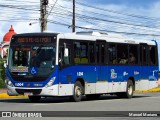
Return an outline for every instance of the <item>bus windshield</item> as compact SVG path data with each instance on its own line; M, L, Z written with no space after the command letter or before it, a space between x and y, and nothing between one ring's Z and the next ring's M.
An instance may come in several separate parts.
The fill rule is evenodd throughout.
M55 67L55 58L56 48L54 44L54 46L42 45L25 46L19 45L13 45L10 47L9 62L9 70L12 74L21 75L36 75L40 76L47 75L51 73Z

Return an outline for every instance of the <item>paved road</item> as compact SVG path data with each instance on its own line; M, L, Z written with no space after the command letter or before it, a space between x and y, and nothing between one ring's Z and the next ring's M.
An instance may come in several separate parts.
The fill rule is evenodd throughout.
M108 96L110 95L103 96L99 99L101 100L88 100L84 98L83 101L79 102L70 102L68 98L45 98L39 103L29 103L31 102L27 99L7 99L9 100L1 99L0 102L0 111L160 111L160 93L142 93L140 94L135 94L133 98L131 99L120 99L115 96ZM91 117L86 118L82 117L84 118L78 118L79 120L84 119L91 119ZM137 117L130 117L129 119L133 119L138 120ZM121 118L118 117L113 119L119 119L121 120ZM158 120L160 118L154 117L153 119L157 119ZM147 120L152 120L152 117ZM92 120L96 119L97 118L92 118ZM57 118L57 120L58 120L61 118ZM105 118L100 118L103 119L107 119ZM126 118L124 119L128 119L129 118Z

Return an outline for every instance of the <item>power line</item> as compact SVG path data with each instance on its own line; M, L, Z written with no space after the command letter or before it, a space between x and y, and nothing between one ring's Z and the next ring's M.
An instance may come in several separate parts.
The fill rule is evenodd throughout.
M56 0L48 14L47 17L47 19L55 6L58 0Z
M138 29L152 29L154 28L149 25L138 24L132 23L125 22L122 16L119 20L123 20L123 21L109 20L111 19L102 18L103 16L108 17L108 15L103 13L92 12L92 13L85 9L85 15L81 13L80 14L81 10L77 4L76 9L76 20L80 22L87 23L89 23L95 26L97 26L100 22L104 23L104 26L102 28L101 26L97 29L96 27L92 28L83 27L82 28L83 24L80 25L79 23L79 26L77 21L77 25L71 25L71 23L67 22L68 19L72 19L72 13L71 8L67 8L66 6L62 6L57 3L57 0L56 0L54 4L53 5L49 4L48 6L50 9L50 13L49 11L48 16L54 15L54 17L56 17L58 16L59 21L48 20L47 22L68 27L72 27L71 26L81 29L91 30L100 31L117 33L122 34L133 35L137 35L156 36L160 36L159 34L152 34L148 33L148 34L139 33L120 31L117 30L113 31L109 30L108 28L109 24L111 26L115 26L115 28L121 27L120 28L126 27L127 29L128 27ZM32 19L27 19L27 17L30 18L30 14L32 14L34 11L38 16L39 10L38 6L34 5L29 7L29 6L24 4L24 0L23 2L22 0L20 4L20 0L16 0L14 1L19 1L19 4L17 5L12 5L8 4L4 5L0 5L0 8L11 8L12 10L11 12L10 9L4 10L9 12L5 14L2 15L8 17L7 14L13 14L13 18L15 19L8 19L8 21L19 22L38 21L41 19L33 19L35 17L31 17L31 18ZM93 9L101 10L99 8L93 6ZM22 15L20 15L21 17L16 16L16 13ZM156 19L152 19L148 18L149 20L156 21ZM0 21L4 21L7 19L0 19ZM21 13L26 12L25 16ZM147 18L142 18L139 16L142 19L147 20ZM101 15L95 17L95 13L97 15ZM55 8L55 10L53 13L53 8ZM13 1L11 0L6 0L9 1ZM123 13L121 14L125 14L127 13ZM142 24L142 21L138 21L141 22ZM62 19L65 18L67 19ZM154 30L149 30L152 31ZM160 31L155 31L158 32ZM38 3L37 1L36 3ZM87 7L86 5L85 7ZM90 8L92 8L91 6ZM116 12L118 12L117 10ZM27 14L28 12L28 16ZM83 12L84 14L84 11ZM116 17L115 18L116 20ZM60 21L62 22L59 22Z
M36 9L26 8L17 6L9 5L0 5L0 7L9 8L16 9L27 10L40 11Z
M62 9L65 9L65 12L61 12L64 11L63 10L59 8L60 9L56 8L57 12L55 11L53 12L54 16L56 15L57 16L62 15L62 17L68 16L69 17L70 16L71 18L71 14L69 15L66 14L67 10L70 14L71 12L70 11L64 8ZM134 28L138 29L152 31L156 32L160 32L160 31L152 30L151 29L151 27L147 26L134 26L134 24L131 26L129 26L125 24L126 27ZM77 16L77 20L82 21L87 21L88 24L89 20L91 21L90 24L92 21L92 25L94 21L97 22L95 21L99 22L98 21L91 18L87 18L83 16L85 15L82 16L78 14ZM94 25L98 24L99 23L94 23ZM110 25L114 25L116 24L108 24ZM109 23L111 22L109 21L107 21ZM106 25L107 23L105 21L105 23ZM120 27L119 25L117 28ZM119 24L121 25L120 22ZM60 12L58 11L62 11ZM144 28L145 27L147 28Z
M124 22L113 20L106 19L102 18L104 19L100 18L99 18L87 15L83 15L78 13L76 13L76 16L78 16L84 19L85 17L87 19L100 21L114 23L123 25L127 25L128 28L128 25L142 27L154 28L153 27L155 28L155 26L151 26L147 25L137 24L125 22L123 21ZM68 12L72 13L70 10L66 9ZM61 6L61 7L65 9L65 7ZM118 20L122 18L117 18ZM156 27L160 27L160 26L156 26ZM85 14L87 12L86 10ZM94 14L94 16L95 16L95 15Z
M147 19L154 20L159 20L160 18L150 17L138 15L131 14L117 11L111 10L105 8L101 8L90 5L79 2L76 2L76 3L81 5L84 6L96 9L105 11L114 13L127 16L134 17L142 19L146 19L149 20ZM66 1L67 0L65 0L65 1Z
M160 33L159 35L157 34L147 34L137 33L129 32L115 31L103 29L91 28L84 27L78 26L74 26L77 28L89 30L100 31L105 32L109 32L121 34L132 35L136 35L149 36L160 36ZM48 22L61 25L66 26L69 28L70 27L72 27L68 24L59 22L51 20L48 21Z

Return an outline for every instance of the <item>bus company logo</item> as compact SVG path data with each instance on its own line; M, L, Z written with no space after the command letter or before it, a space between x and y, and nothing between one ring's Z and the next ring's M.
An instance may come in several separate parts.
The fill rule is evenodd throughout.
M129 74L126 72L127 71L123 72L123 76L127 76Z
M116 74L114 69L111 69L111 79L116 79L117 77L117 72Z
M139 72L138 71L134 71L134 75L139 75Z

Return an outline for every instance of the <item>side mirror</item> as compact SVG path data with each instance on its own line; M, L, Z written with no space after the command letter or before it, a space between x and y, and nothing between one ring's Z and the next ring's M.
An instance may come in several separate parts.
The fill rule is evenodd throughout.
M68 57L69 53L69 52L68 48L65 48L64 51L64 57Z

